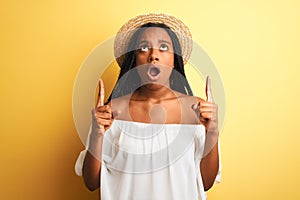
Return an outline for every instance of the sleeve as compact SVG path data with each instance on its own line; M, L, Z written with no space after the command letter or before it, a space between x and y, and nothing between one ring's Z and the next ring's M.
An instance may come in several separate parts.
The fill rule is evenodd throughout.
M86 140L86 146L85 144L86 149L80 152L80 153L75 164L75 171L76 175L81 176L82 176L82 172L83 164L85 157L86 154L88 150L89 144L89 140L91 132L91 125L90 127L88 136Z
M86 149L82 151L81 151L79 155L75 164L75 171L76 175L81 176L82 176L82 171L84 159L87 151L87 149Z

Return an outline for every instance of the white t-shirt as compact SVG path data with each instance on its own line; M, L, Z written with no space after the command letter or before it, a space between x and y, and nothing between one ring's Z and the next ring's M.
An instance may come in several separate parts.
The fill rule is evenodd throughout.
M204 188L199 167L204 147L205 137L205 128L203 125L183 124L151 124L118 120L114 120L110 128L105 133L102 150L101 180L100 184L102 200L180 200L185 199L194 200L206 200L206 195ZM83 162L87 149L80 153L75 166L76 175L81 176ZM216 183L221 181L221 162L216 179Z

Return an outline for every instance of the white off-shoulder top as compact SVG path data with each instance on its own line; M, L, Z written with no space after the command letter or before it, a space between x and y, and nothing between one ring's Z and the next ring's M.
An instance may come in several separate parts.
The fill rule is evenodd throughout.
M205 127L200 124L152 124L119 120L114 120L110 128L105 132L102 149L102 159L100 184L101 194L101 200L195 200L206 200L206 195L204 189L200 171L200 163L204 149L205 137ZM77 175L81 176L84 157L88 148L88 143L85 150L81 152L75 165L75 170ZM216 183L221 181L221 162L216 179ZM87 143L90 141L88 137Z

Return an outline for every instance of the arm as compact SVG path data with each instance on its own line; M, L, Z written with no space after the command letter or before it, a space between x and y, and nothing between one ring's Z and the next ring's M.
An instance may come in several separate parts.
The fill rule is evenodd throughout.
M112 118L112 114L110 105L104 105L104 84L100 78L99 85L99 95L98 102L96 108L92 110L92 126L89 141L88 150L85 157L83 164L82 173L85 185L89 190L93 191L100 187L100 176L102 156L102 147L104 136L105 131L109 128L112 123L113 119Z
M102 151L101 153L103 140L103 135L96 135L95 133L91 133L89 147L85 157L82 170L84 182L87 188L91 191L93 191L100 187L100 180L101 162L102 158L101 157Z
M211 78L207 77L206 84L206 93L207 99L205 102L202 98L198 98L198 106L194 107L199 116L200 123L204 125L206 129L205 145L203 153L203 157L200 163L200 170L205 191L209 190L213 185L215 181L217 174L219 170L219 164L218 141L219 134L218 125L218 107L214 102L211 90L210 83L210 79Z
M205 155L202 159L200 163L200 172L201 170L202 179L205 191L209 190L213 185L219 169L219 163L218 144L218 134L207 134L204 151L203 155Z

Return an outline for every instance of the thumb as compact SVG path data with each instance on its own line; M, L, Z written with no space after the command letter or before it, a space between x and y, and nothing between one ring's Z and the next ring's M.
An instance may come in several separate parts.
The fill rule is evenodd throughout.
M105 93L104 84L101 78L99 80L99 89L98 98L97 107L102 106L104 105L104 101Z
M195 104L194 104L190 107L192 107L192 109L196 111L199 105L199 103Z
M214 102L211 89L211 81L209 76L207 76L206 83L206 97L207 97L206 101L210 102Z

